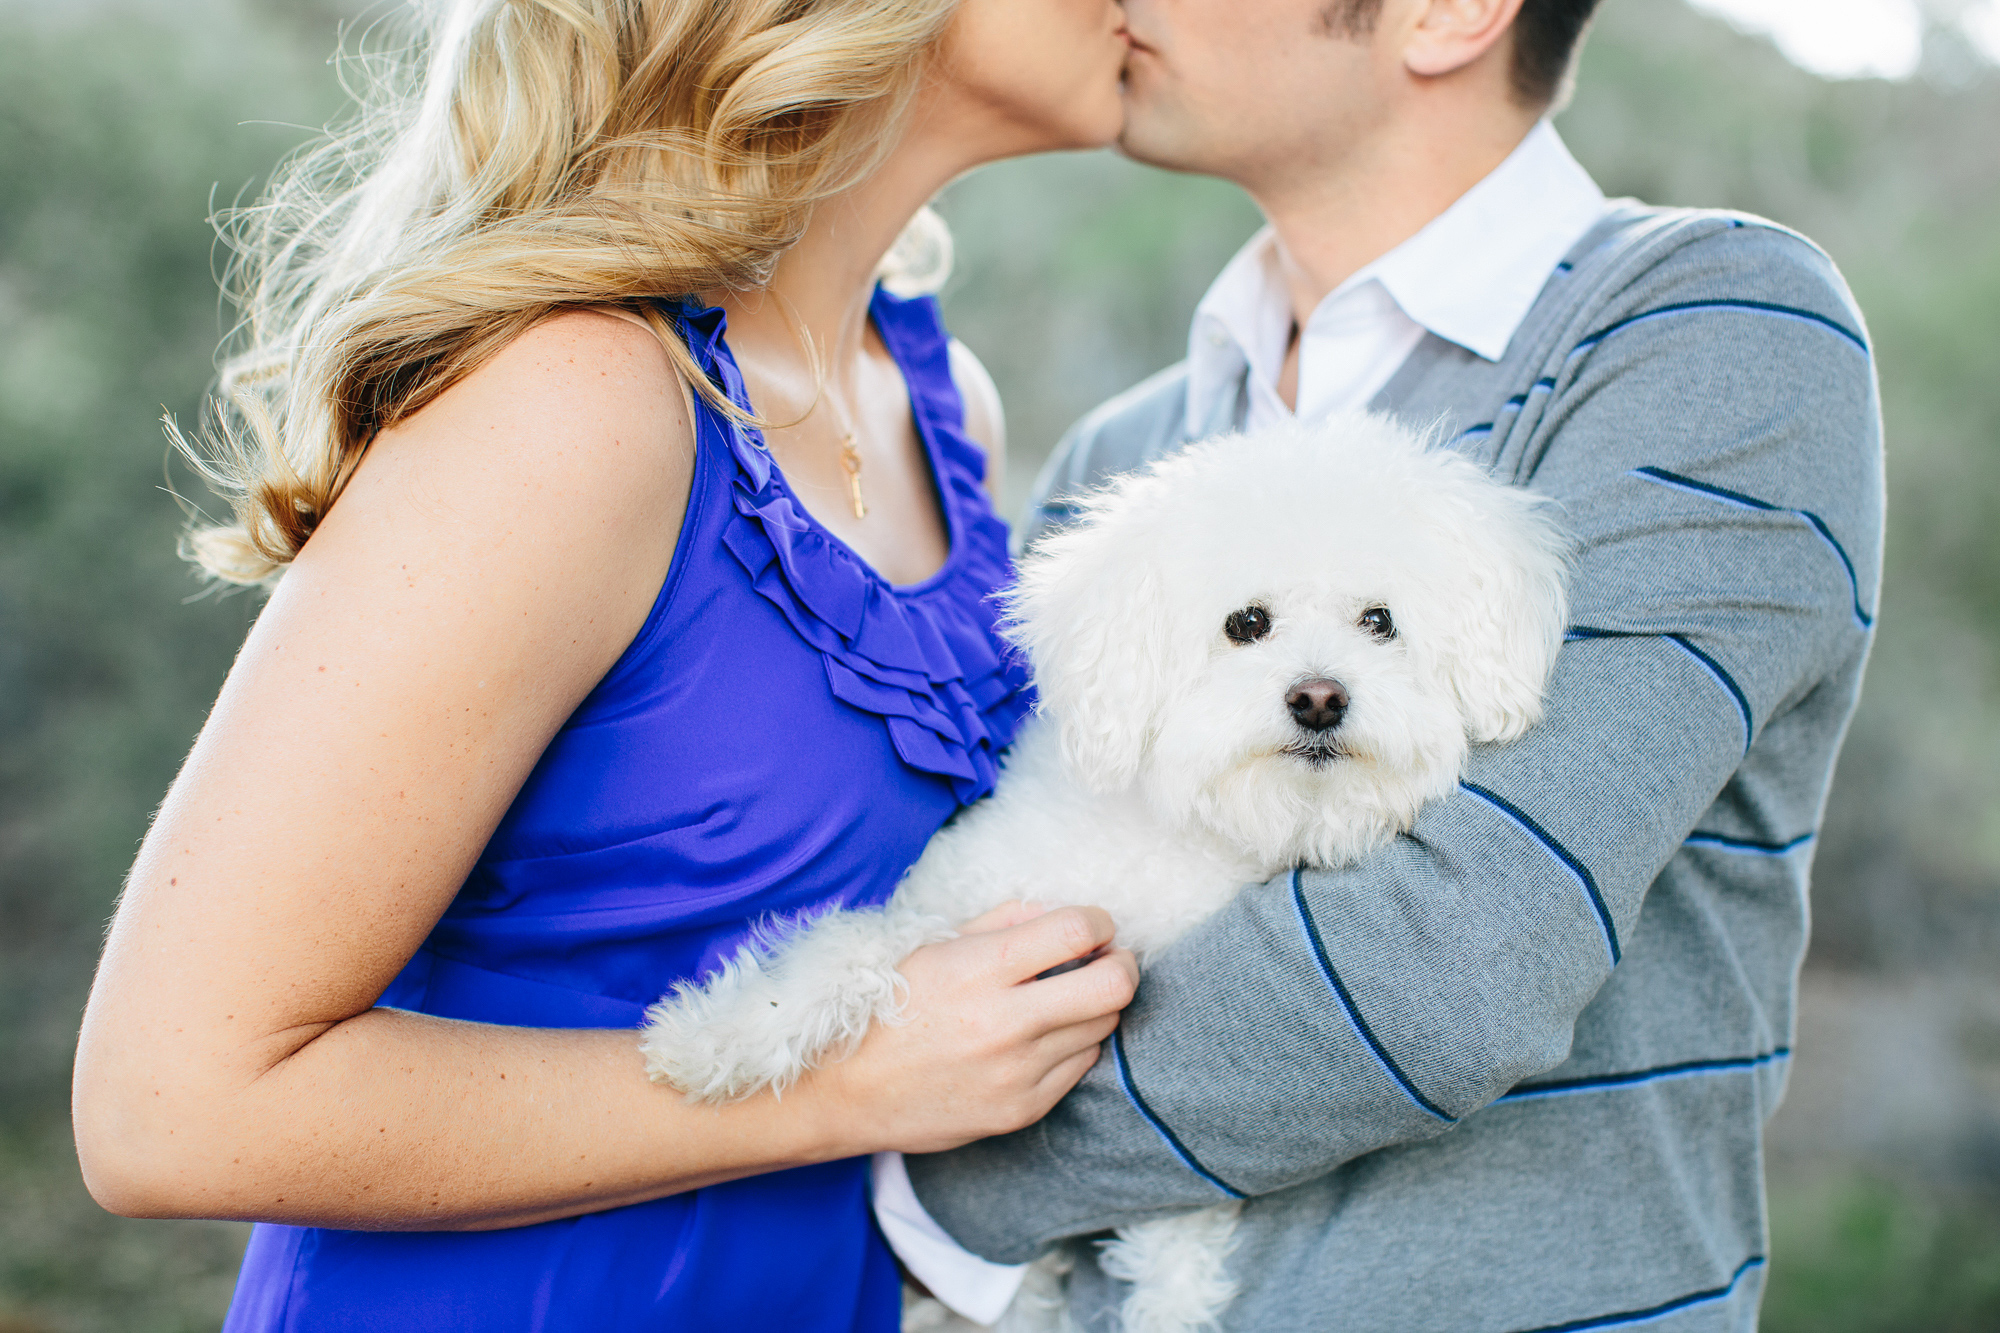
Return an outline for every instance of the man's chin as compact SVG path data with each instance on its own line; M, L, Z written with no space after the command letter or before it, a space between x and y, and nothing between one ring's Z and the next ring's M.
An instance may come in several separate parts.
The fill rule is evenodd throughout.
M1123 127L1114 145L1121 155L1139 163L1176 172L1213 175L1225 175L1180 136L1161 132L1159 126L1132 116L1129 103Z

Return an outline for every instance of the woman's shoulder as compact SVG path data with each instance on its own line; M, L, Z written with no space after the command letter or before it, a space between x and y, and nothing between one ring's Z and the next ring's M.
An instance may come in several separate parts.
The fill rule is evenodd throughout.
M594 681L617 657L650 610L670 564L689 494L695 451L684 391L673 364L650 330L598 313L575 310L538 321L421 409L381 434L287 576L369 589L384 571L405 570L444 601L479 606L487 616L511 616L523 644L547 638L551 654L577 660L583 680Z
M651 326L636 313L616 307L585 307L560 310L530 325L456 386L510 410L575 412L580 406L589 410L589 420L636 427L651 435L672 434L676 426L692 438L684 409L683 379Z
M693 428L680 375L649 326L598 309L560 311L530 326L430 403L383 434L370 449L371 464L381 455L396 457L400 468L451 475L463 486L492 484L534 487L542 505L582 504L605 513L684 502L691 473Z
M948 344L949 364L952 378L963 403L964 428L969 437L986 451L990 459L996 462L1005 453L1006 441L1004 410L997 385L979 357L961 341L952 337Z
M622 308L591 306L559 309L528 326L461 381L462 387L479 384L518 397L552 393L579 395L607 410L640 408L652 417L662 400L680 398L681 377L649 323L636 313Z

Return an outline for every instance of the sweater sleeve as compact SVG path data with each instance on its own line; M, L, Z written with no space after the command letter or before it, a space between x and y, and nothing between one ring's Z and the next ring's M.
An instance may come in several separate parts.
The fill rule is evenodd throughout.
M1559 502L1580 545L1572 592L1576 623L1559 658L1544 720L1518 743L1476 750L1457 793L1426 808L1410 832L1354 868L1296 871L1246 891L1154 963L1100 1063L1044 1121L1021 1132L908 1163L922 1204L968 1247L995 1260L1025 1260L1044 1244L1169 1212L1283 1190L1378 1148L1440 1136L1518 1083L1564 1060L1580 1013L1617 965L1649 887L1735 774L1749 765L1784 766L1781 744L1758 749L1761 732L1867 644L1881 553L1880 430L1873 369L1859 316L1825 256L1786 232L1716 232L1629 285L1551 356L1551 373L1509 421L1472 428L1496 436L1498 465Z

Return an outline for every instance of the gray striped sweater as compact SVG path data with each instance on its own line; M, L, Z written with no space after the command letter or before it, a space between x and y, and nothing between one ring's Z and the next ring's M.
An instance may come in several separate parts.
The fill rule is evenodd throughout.
M1879 411L1870 351L1859 313L1829 258L1800 236L1751 217L1616 205L1558 268L1498 364L1427 337L1372 404L1424 426L1441 420L1496 474L1557 499L1582 547L1573 587L1575 625L1559 660L1546 719L1521 742L1474 753L1460 793L1425 810L1411 834L1352 870L1296 873L1250 889L1151 968L1106 1057L1040 1125L907 1165L923 1205L972 1250L1007 1262L1132 1221L1233 1198L1246 1200L1228 1330L1511 1333L1646 1326L1667 1330L1754 1329L1766 1258L1761 1133L1783 1090L1807 928L1809 866L1836 754L1859 689L1878 592L1883 500ZM1042 478L1030 529L1061 514L1064 496L1186 443L1184 373L1176 366L1106 405L1069 433ZM1107 1328L1120 1294L1080 1246L1072 1309L1082 1328Z

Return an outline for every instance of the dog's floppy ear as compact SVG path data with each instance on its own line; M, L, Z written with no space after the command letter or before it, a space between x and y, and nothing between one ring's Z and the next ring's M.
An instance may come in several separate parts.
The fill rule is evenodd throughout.
M1439 627L1434 660L1459 703L1469 739L1478 742L1515 740L1541 717L1543 697L1567 628L1567 580L1571 543L1556 523L1551 503L1487 477L1467 460L1449 488L1453 501L1437 517L1450 527L1441 537L1461 570L1452 587L1438 593L1451 607Z
M1158 478L1137 473L1085 500L1074 525L1041 538L1022 561L1018 582L1007 598L1008 636L1026 651L1033 667L1041 711L1058 726L1064 756L1083 785L1102 792L1120 789L1135 781L1169 690L1169 617L1156 560L1149 558L1146 510Z

